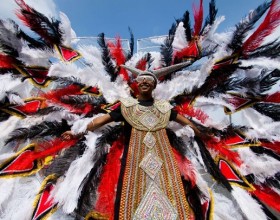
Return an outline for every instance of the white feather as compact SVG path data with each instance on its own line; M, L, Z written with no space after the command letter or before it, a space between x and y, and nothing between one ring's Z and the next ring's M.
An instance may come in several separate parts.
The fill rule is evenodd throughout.
M215 192L213 192L214 202L214 213L213 219L218 220L242 220L244 219L242 215L240 213L240 209L238 209L234 203L229 199L223 195L219 193Z
M2 154L5 150L5 153L8 149L1 146L4 146L4 143L7 137L9 137L10 132L12 132L16 127L20 120L19 118L15 116L11 116L8 120L1 122L0 123L0 151Z
M80 194L82 181L90 171L93 165L92 157L96 151L95 146L96 141L100 134L90 132L86 137L86 141L87 147L83 155L79 158L72 162L68 170L65 175L65 178L57 183L52 193L53 198L54 196L54 201L59 203L62 208L63 212L70 213L74 211L77 206L78 199Z
M249 149L247 148L241 148L236 150L239 153L240 157L243 162L242 166L240 168L240 172L244 175L250 174L252 173L256 176L256 181L258 181L262 183L266 181L264 180L268 177L274 176L275 174L279 172L280 162L280 161L277 160L271 157L264 154L262 155L257 155Z
M278 59L271 59L263 57L259 57L261 58L257 58L248 60L241 60L241 64L240 66L242 67L255 66L268 69L269 70L280 69L280 64Z
M65 13L61 12L59 12L60 22L61 20L60 26L59 24L59 29L62 30L63 34L63 45L67 46L71 46L71 42L73 38L76 38L76 35L74 31L71 27L71 23L69 19Z
M261 205L256 202L256 200L251 197L244 189L237 187L233 186L232 194L239 206L242 211L247 218L249 220L265 220L267 219L266 215L263 211Z
M37 193L39 192L40 184L36 177L32 177L19 178L11 187L13 187L18 190L12 190L12 192L9 196L9 197L6 201L0 208L0 219L7 219L5 220L12 219L16 219L29 220L31 217L34 207L33 208L33 203Z
M244 122L245 122L250 129L246 132L246 134L249 138L254 139L261 139L261 138L270 140L271 141L279 141L280 139L280 122L275 122L269 117L263 115L253 109L246 109L241 112L243 117Z
M172 45L174 50L177 51L175 50L180 50L187 46L188 44L187 40L186 39L185 32L185 28L183 26L183 22L180 22L178 26L177 27L174 38Z

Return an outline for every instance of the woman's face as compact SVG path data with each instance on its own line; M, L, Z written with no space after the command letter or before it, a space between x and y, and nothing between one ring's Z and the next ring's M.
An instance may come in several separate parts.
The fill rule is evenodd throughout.
M148 75L140 75L142 76L138 76L136 79L138 86L139 93L144 95L151 94L155 87L155 82L153 77Z

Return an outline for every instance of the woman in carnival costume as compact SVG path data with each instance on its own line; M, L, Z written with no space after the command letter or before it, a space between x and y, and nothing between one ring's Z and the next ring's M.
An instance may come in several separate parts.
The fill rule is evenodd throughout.
M278 219L280 210L280 169L280 152L279 63L280 45L276 29L280 23L280 0L266 1L251 12L237 24L233 30L226 33L216 33L217 28L224 18L216 18L217 12L215 1L211 0L209 6L209 14L203 26L203 0L194 11L194 24L192 28L188 11L173 24L159 51L133 53L134 40L132 32L128 52L123 49L119 37L114 41L105 38L104 34L98 35L98 47L80 44L73 50L74 33L66 14L60 13L60 19L49 18L21 0L15 0L19 8L16 14L24 24L40 37L30 37L12 20L0 20L0 86L1 90L0 111L1 128L0 139L0 219L178 219L203 219L252 220ZM228 121L227 115L234 115L237 111L247 120L241 127ZM222 119L217 119L209 113L208 109L221 110Z

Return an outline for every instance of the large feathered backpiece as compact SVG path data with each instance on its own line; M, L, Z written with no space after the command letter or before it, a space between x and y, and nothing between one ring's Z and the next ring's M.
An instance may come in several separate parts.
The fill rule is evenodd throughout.
M105 37L103 33L98 36L97 45L85 45L81 42L77 44L67 16L61 12L59 18L49 18L21 0L15 0L18 6L16 14L23 24L18 24L12 20L0 20L0 129L0 219L114 219L114 203L117 199L116 190L121 168L121 158L124 153L124 139L123 124L114 122L84 136L67 141L61 139L61 134L70 129L75 133L84 132L88 123L94 118L111 111L119 106L119 99L131 96L136 98L138 93L135 78L137 72L148 71L158 74L158 84L153 97L170 101L176 111L191 120L204 136L196 137L190 126L183 127L173 122L169 125L167 132L182 178L186 196L195 214L196 219L279 219L280 207L280 94L279 86L280 72L279 58L280 50L279 32L280 16L280 0L266 1L251 11L232 30L222 33L215 32L225 17L217 17L217 8L214 0L209 1L209 15L204 19L203 0L193 7L194 25L191 25L190 12L186 11L183 16L175 21L158 50L146 52L133 53L134 37L130 29L131 38L125 51L120 36L113 40ZM20 28L24 24L35 34L29 35ZM99 213L108 213L105 217Z

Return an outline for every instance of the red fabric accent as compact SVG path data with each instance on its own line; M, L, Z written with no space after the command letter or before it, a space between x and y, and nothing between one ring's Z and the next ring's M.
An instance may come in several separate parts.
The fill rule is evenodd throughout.
M56 139L50 142L48 142L48 148L45 150L37 152L33 151L28 151L27 153L23 154L19 157L17 159L9 168L11 170L18 170L17 172L21 171L21 172L26 170L32 168L35 160L41 159L55 154L59 151L63 149L67 148L73 145L78 141L75 139L68 141L63 141L59 138ZM46 148L46 144L42 144L38 145L38 149L42 149Z
M174 110L178 112L179 114L183 115L187 115L195 118L203 123L210 117L201 110L199 109L194 109L191 104L191 101L186 99L183 103L175 107Z
M50 194L54 187L53 188L53 184L48 184L44 190L41 194L40 198L36 207L36 210L32 218L32 220L36 220L39 219L54 207L57 204L54 204L53 199Z
M58 47L60 51L62 57L64 61L68 61L68 62L80 56L80 54L76 51L71 48L67 48L61 45L58 46Z
M247 142L246 139L245 139L239 135L237 134L235 134L235 136L228 137L225 139L223 139L223 141L225 144L230 146L231 145L243 144Z
M278 154L280 154L280 142L262 142L261 145L262 146L270 149L274 151Z
M260 200L275 210L279 212L280 212L280 195L279 195L274 191L271 188L262 186L263 187L257 186L259 185L254 185L254 186L256 190L252 192L251 193L257 197Z
M173 152L178 165L179 170L181 174L184 178L186 180L190 181L192 187L194 187L196 184L196 176L195 171L190 161L185 157L179 154L179 152L173 148L172 149Z
M108 42L107 44L110 50L112 56L115 60L117 64L117 66L121 66L120 65L125 63L126 59L124 53L121 43L121 41L120 37L116 37L116 44L112 43L113 42ZM122 68L120 68L119 74L122 76L125 81L128 81L129 79L128 74L126 69Z
M21 173L23 172L30 171L34 168L34 161L28 162L30 163L25 163L26 159L32 156L34 152L33 149L27 149L27 150L18 155L8 166L1 171L0 172L2 173L9 174Z
M279 0L272 0L272 3L268 12L264 20L260 25L258 28L244 43L241 51L246 55L246 53L253 51L261 45L266 36L270 35L278 26L280 23L280 13Z
M0 55L0 68L10 69L14 69L14 68L13 64L15 60L12 58L8 56L1 54Z
M221 172L227 179L227 180L232 181L244 182L243 181L243 180L239 178L239 177L235 172L231 166L225 161L223 160L219 160L219 168Z
M179 51L176 52L174 56L174 57L179 59L188 58L192 58L196 59L196 58L200 57L200 53L199 48L197 44L197 41L191 41L193 42L189 42L188 46Z
M101 179L99 184L98 189L99 196L96 202L95 209L97 211L101 213L107 214L111 218L109 219L114 219L114 204L115 200L116 188L119 176L121 165L121 156L123 152L123 142L121 138L113 143L111 148L109 154L107 155L106 164L103 168L103 172L101 176Z
M25 72L32 77L32 78L37 84L41 85L45 83L47 78L48 70L49 69L31 68L24 68Z
M207 142L206 143L206 146L211 149L216 151L222 157L228 159L233 162L238 166L239 166L243 163L242 162L240 158L238 153L230 150L225 147L226 146L224 142L220 141L218 141L213 138L208 137L208 139L203 141Z
M194 27L193 36L198 36L201 30L203 21L203 0L200 0L200 4L198 9L193 3L194 23L195 21Z
M250 99L236 96L232 96L232 97L227 99L228 103L234 106L236 110L237 109L238 109L242 107L243 106L244 106L251 101L253 100Z
M98 87L90 87L88 88L83 90L83 91L97 95L100 95L100 92Z
M18 105L9 107L9 108L14 110L24 115L31 115L37 113L40 108L42 104L42 100L32 100L30 101L26 101L24 105Z
M280 92L276 92L276 93L269 95L266 97L265 98L263 101L265 102L280 103Z

